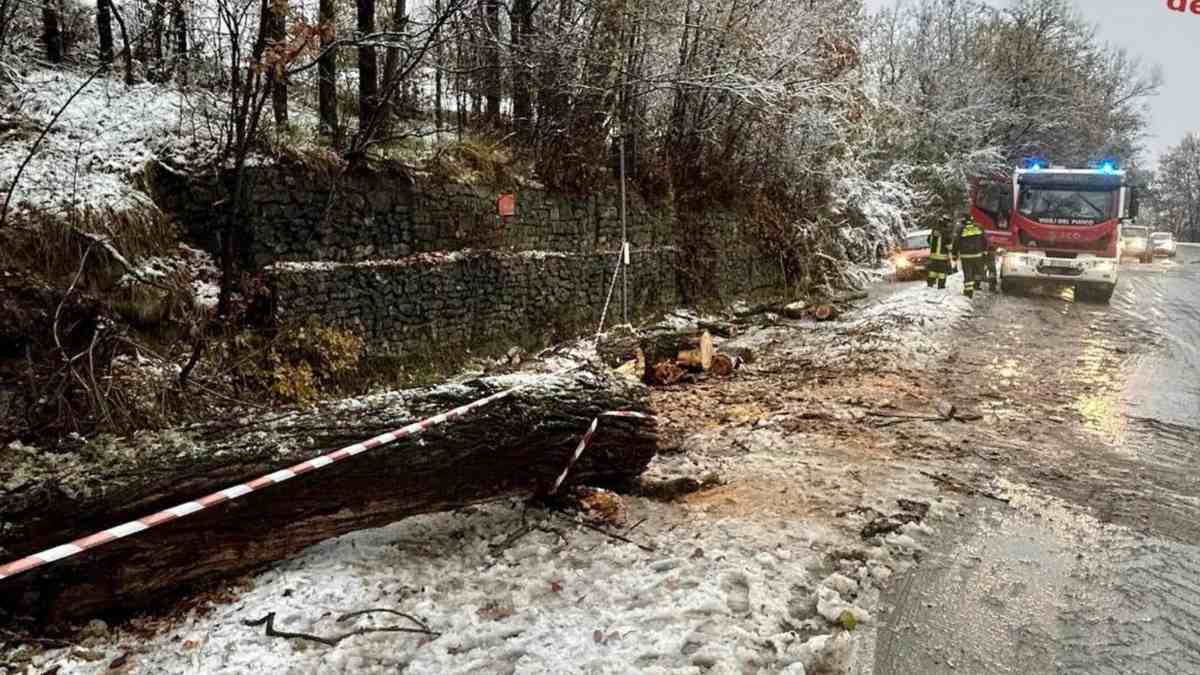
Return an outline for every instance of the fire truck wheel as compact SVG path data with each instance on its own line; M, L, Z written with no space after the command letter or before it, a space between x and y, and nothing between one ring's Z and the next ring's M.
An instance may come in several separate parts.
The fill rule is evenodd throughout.
M1115 290L1115 285L1103 284L1080 284L1075 286L1075 296L1078 301L1084 302L1105 304L1109 303Z

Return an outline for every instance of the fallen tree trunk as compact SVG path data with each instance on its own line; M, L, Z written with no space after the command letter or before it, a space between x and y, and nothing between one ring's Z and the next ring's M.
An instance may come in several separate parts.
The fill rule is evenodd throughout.
M388 523L412 515L545 490L564 467L592 418L608 410L648 411L646 388L609 374L584 370L545 378L464 418L319 470L0 582L0 614L29 618L42 626L114 611L162 605L164 596L262 567L327 538ZM531 376L519 375L379 395L302 410L125 439L94 441L78 454L64 455L12 447L0 449L0 562L39 551L186 501L445 411L524 382ZM655 453L656 429L653 420L605 417L567 481L605 482L639 476Z

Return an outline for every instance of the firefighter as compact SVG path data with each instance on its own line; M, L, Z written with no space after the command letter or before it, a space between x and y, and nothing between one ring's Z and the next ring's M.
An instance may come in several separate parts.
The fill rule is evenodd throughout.
M984 236L985 250L983 257L984 274L990 291L996 292L998 284L997 263L995 248L985 232Z
M936 223L929 233L928 242L930 251L927 280L927 286L932 287L936 284L937 288L942 289L946 288L946 281L950 271L950 254L952 246L952 228L948 221L943 220Z
M963 217L962 228L955 239L952 254L955 261L961 260L964 277L963 292L965 296L972 297L978 285L986 279L986 272L984 266L984 257L987 252L988 245L985 233L970 217Z

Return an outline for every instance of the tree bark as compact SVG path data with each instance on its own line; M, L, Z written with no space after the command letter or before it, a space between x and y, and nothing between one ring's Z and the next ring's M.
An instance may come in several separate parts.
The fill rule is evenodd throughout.
M177 72L181 83L187 84L189 78L187 58L188 54L187 23L183 0L173 0L172 9L172 24L175 54L172 70Z
M583 370L556 376L427 432L180 519L4 581L0 613L31 617L44 627L117 609L164 608L164 597L281 560L314 543L359 529L381 526L408 516L546 490L565 466L593 418L608 410L648 410L646 388L611 375ZM496 378L368 397L351 408L335 404L203 429L187 429L123 441L62 464L54 456L0 448L0 485L15 485L0 502L0 550L5 558L26 555L227 487L487 396L511 385L511 380ZM645 469L656 449L656 427L652 420L604 417L590 445L568 475L568 482L611 483L636 477Z
M483 48L484 76L485 116L488 123L494 125L499 124L501 95L501 79L502 75L500 59L500 0L484 0L485 28L482 43Z
M336 39L336 15L335 0L319 0L319 22L321 26L321 37L320 42L323 52L319 59L318 69L319 73L319 100L320 134L327 137L338 137L338 119L336 81L336 55L334 50L325 51Z
M374 46L365 44L358 47L359 91L359 135L369 132L372 118L377 108L378 82L376 51ZM357 0L357 27L360 37L375 33L375 0ZM365 142L360 142L359 147L365 147Z
M105 64L111 64L113 60L113 38L110 0L97 0L96 7L96 20L98 35L100 61Z
M400 62L400 49L396 47L386 48L382 91L389 92L395 90L397 86L393 81L398 77ZM384 130L390 129L396 109L403 111L408 106L408 100L402 85L400 85L400 94L387 96L380 114L382 118L382 126ZM396 0L389 23L389 31L395 33L404 33L408 20L405 0Z
M277 129L283 129L288 123L288 89L286 69L285 64L274 64L271 70L272 90L272 106L275 124ZM270 4L270 15L269 34L274 44L280 45L286 42L286 26L288 6L287 0L277 0Z
M62 63L64 56L64 48L61 27L61 15L57 0L43 0L41 7L43 32L42 38L46 53L47 60L55 64Z
M512 63L513 93L513 123L520 139L527 141L532 137L532 80L529 70L530 56L532 52L530 44L533 36L532 21L533 12L531 0L513 0L512 31L513 58Z
M163 43L162 34L164 30L165 0L153 0L150 17L149 34L150 44L148 58L159 72L157 77L161 77L161 64L163 57Z
M125 22L122 15L117 7L111 4L111 0L100 0L109 6L113 16L116 20L121 33L123 46L122 54L124 63L125 71L124 83L131 86L134 82L132 58L132 47L130 44Z
M441 31L440 27L435 30L435 95L434 108L436 129L440 135L443 125L443 85L442 74L445 66L444 57L444 48L441 41ZM434 0L435 14L436 18L442 16L442 0Z

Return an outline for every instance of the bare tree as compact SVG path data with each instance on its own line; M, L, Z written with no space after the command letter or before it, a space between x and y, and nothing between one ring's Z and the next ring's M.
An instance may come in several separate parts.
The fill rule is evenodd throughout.
M513 102L513 118L514 126L521 138L528 141L532 134L533 125L532 88L533 84L530 69L531 55L527 49L533 39L533 6L531 0L514 0L511 21Z
M98 33L100 59L102 63L111 64L113 59L113 38L111 8L111 0L96 0L96 21Z
M396 82L398 77L401 55L401 46L397 45L386 48L384 71L382 82L382 88L386 90L396 86L400 87L401 93L398 102L394 102L390 99L383 101L380 114L385 127L390 126L396 107L404 110L410 103L404 93L404 82ZM405 0L396 0L387 26L393 41L402 42L408 21L408 17Z
M435 87L434 110L436 128L440 132L443 127L443 71L446 67L442 37L442 30L439 25L434 31L435 51L435 62L434 67ZM434 0L433 15L435 19L441 16L442 10L442 0Z
M145 57L148 62L153 63L156 69L160 68L164 53L163 46L163 33L165 29L165 0L152 0L148 29L150 44L148 51Z
M483 34L481 39L483 68L483 86L485 102L485 118L490 125L498 125L500 114L500 105L502 90L502 78L500 46L501 33L500 20L500 0L482 0L482 9L484 16Z
M215 171L222 172L231 166L232 184L224 213L221 240L221 279L217 315L227 319L232 316L232 301L237 279L236 260L241 240L244 236L243 215L250 197L246 165L259 131L262 113L271 94L273 80L269 74L275 66L264 62L270 29L270 0L217 0L218 15L228 40L230 86L228 92L229 121L221 154L216 160ZM255 5L257 5L257 28L251 33L254 37L249 54L244 56L242 40L249 27Z
M46 53L47 60L55 64L62 63L64 56L64 49L61 25L61 13L58 0L42 0L41 9L43 33L42 39Z
M272 79L272 104L276 128L284 128L288 122L288 91L286 70L279 68L272 68L270 75ZM287 34L287 23L288 4L287 0L276 0L270 4L269 13L269 33L272 40L276 45L281 45L286 42Z
M1174 232L1186 241L1200 241L1200 136L1190 132L1176 145L1165 151L1161 156L1154 186L1153 213L1147 215L1158 219L1157 228Z
M132 48L124 19L119 9L112 4L111 0L98 0L98 4L104 4L108 6L117 22L121 33L123 46L122 55L124 61L125 71L124 80L126 85L132 85L134 81L133 61Z
M378 97L379 93L376 52L374 42L362 39L375 33L375 0L357 0L357 26L359 42L357 53L358 57L359 121L359 134L361 138L370 125L379 104Z
M319 0L320 45L321 51L318 69L318 86L320 129L321 135L336 138L339 134L336 81L336 52L333 45L336 40L336 13L335 0Z
M188 24L184 6L184 0L172 0L172 15L171 24L175 52L171 71L178 74L180 82L186 84L189 78L188 55Z

